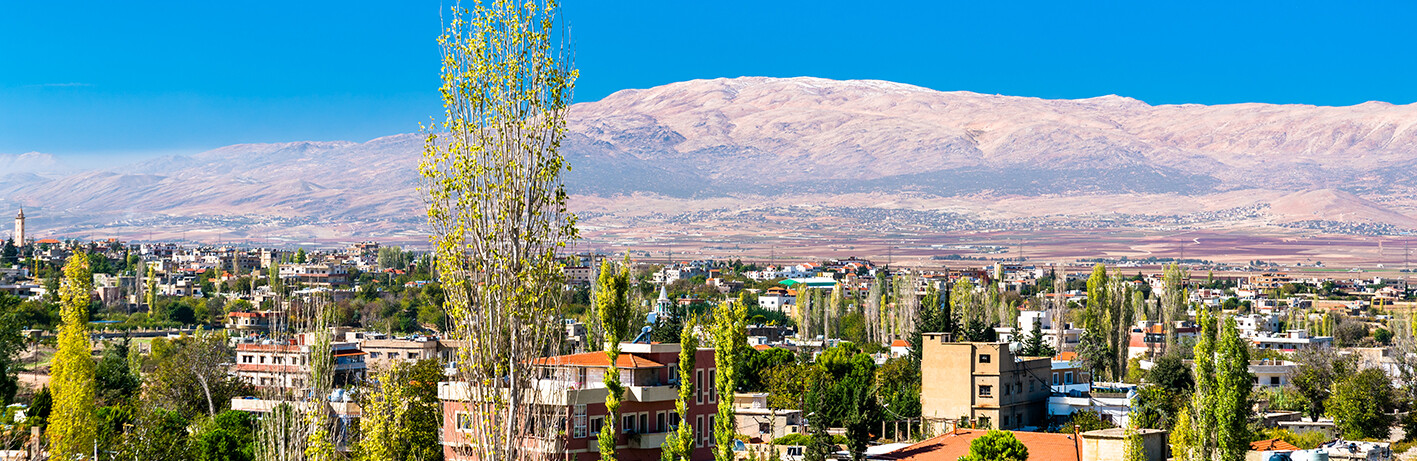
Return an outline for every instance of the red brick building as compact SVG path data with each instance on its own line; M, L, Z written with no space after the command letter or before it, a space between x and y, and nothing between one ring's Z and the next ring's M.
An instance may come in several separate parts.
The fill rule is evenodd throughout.
M626 392L620 409L618 459L625 461L656 461L660 459L661 446L681 419L674 408L680 380L677 363L680 353L679 344L646 344L624 343L616 363ZM604 374L610 363L603 351L542 358L536 363L545 370L538 385L554 389L550 404L554 413L561 415L555 424L563 424L565 436L554 449L565 452L567 460L585 461L598 460L597 437L606 420ZM686 380L694 384L694 398L688 405L688 414L682 417L693 426L696 442L692 460L710 460L713 441L711 426L719 401L712 384L716 376L713 349L700 349L695 352L695 373ZM458 422L467 420L467 384L463 382L439 382L439 396L443 406L443 441L445 460L452 461L476 459Z

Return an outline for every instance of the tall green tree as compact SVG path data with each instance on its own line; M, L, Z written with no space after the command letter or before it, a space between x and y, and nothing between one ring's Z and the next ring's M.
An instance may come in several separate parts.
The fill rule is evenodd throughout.
M1216 389L1218 381L1216 376L1217 328L1215 314L1207 310L1202 310L1197 313L1197 322L1202 329L1194 347L1195 367L1195 392L1192 397L1185 420L1188 426L1177 439L1177 444L1181 449L1178 455L1189 461L1204 461L1212 459L1216 446L1217 416L1218 397Z
M1291 383L1303 401L1304 412L1316 420L1327 413L1326 406L1329 401L1336 383L1356 372L1356 364L1351 356L1340 356L1336 351L1326 348L1319 348L1296 351L1293 357L1298 364L1297 371L1291 379Z
M842 345L827 350L818 356L817 366L822 372L812 387L807 399L814 423L843 427L846 431L847 446L854 460L864 459L864 453L871 430L880 421L880 411L876 391L874 359L868 354L863 353L853 345Z
M721 303L714 311L715 379L716 391L718 395L718 410L713 427L715 442L714 453L716 461L731 461L735 459L734 446L737 426L733 398L739 379L737 372L742 355L741 351L746 347L746 318L747 306L742 303L732 302Z
M680 338L680 351L677 364L679 380L678 394L675 404L676 414L680 416L676 428L668 435L662 447L661 456L662 461L686 461L690 459L694 445L693 430L687 417L689 403L694 397L696 390L693 385L693 376L698 346L698 338L696 332L698 320L694 315L689 314L684 317Z
M607 258L601 265L597 281L594 304L603 333L605 342L604 346L609 365L605 372L604 379L607 395L605 400L607 424L603 425L597 441L602 461L612 461L616 459L615 448L618 440L619 412L625 389L621 382L617 362L621 349L620 344L629 333L631 313L629 302L629 266L618 269Z
M60 289L62 322L58 336L58 348L52 360L50 386L53 397L53 407L48 421L49 449L52 457L58 459L73 459L91 451L95 440L97 423L94 412L95 390L95 364L90 354L88 319L93 288L88 256L77 250L69 259L64 269L65 279Z
M22 333L24 326L21 310L23 304L19 298L5 293L0 293L0 405L7 405L13 402L19 386L18 374L20 353L25 349L25 342Z
M362 419L359 427L360 437L355 450L357 460L379 461L395 459L425 461L442 460L442 450L438 442L441 428L441 403L437 397L437 382L443 379L439 363L435 360L423 360L414 363L400 362L378 373L373 391L361 398Z
M1214 398L1215 406L1217 458L1221 461L1243 461L1249 448L1250 435L1248 429L1250 410L1250 395L1253 388L1253 377L1249 372L1248 344L1241 338L1233 317L1226 316L1224 324L1220 330L1217 345L1217 352L1214 356L1215 384Z
M1328 401L1327 414L1334 419L1335 424L1346 439L1387 439L1395 419L1391 414L1397 408L1392 380L1382 371L1372 367L1346 377L1334 385L1332 397Z
M1030 334L1023 343L1023 346L1018 353L1023 356L1036 357L1052 357L1058 353L1045 341L1041 326L1041 321L1035 317L1032 330Z
M951 308L948 297L941 296L934 284L928 284L925 295L920 301L920 311L909 337L910 357L918 368L921 358L921 352L923 348L923 333L955 333L956 322L951 312Z

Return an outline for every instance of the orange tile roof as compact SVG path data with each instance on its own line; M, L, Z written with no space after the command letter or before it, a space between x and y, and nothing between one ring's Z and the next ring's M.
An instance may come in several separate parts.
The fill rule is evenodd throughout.
M893 347L909 347L909 343L904 340L900 339L897 339L892 342L890 346Z
M609 361L606 352L588 352L584 353L538 358L532 363L539 365L574 367L609 368ZM622 353L616 359L616 368L654 368L665 367L666 365L632 354Z
M752 347L756 350L761 351L772 349L772 346L763 344L758 344L760 345L755 345Z
M1059 361L1072 361L1077 359L1077 353L1072 351L1066 351L1058 354L1054 356L1052 360Z
M1250 443L1250 449L1253 451L1290 451L1299 450L1299 447L1292 444L1281 439L1276 438L1265 440L1255 441Z
M883 455L882 459L906 461L954 461L968 454L971 441L990 432L986 430L968 429L961 429L954 433L947 433ZM1071 434L1024 432L1012 432L1015 437L1028 448L1028 461L1078 461L1078 447Z

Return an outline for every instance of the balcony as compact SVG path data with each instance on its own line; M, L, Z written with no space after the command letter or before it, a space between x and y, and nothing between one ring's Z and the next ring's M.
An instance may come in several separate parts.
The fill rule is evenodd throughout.
M678 395L677 389L673 386L663 385L658 386L628 386L628 400L635 402L655 402L672 401L676 399Z
M669 432L659 432L655 433L646 433L640 434L630 437L629 447L632 449L658 449L662 447L667 439Z

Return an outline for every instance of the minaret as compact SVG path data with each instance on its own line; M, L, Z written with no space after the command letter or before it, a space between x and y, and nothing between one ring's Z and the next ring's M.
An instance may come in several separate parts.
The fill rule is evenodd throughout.
M17 246L23 246L26 240L25 229L25 216L22 207L15 219L14 244Z
M667 294L666 286L661 284L661 289L655 305L655 314L669 315L672 303Z

